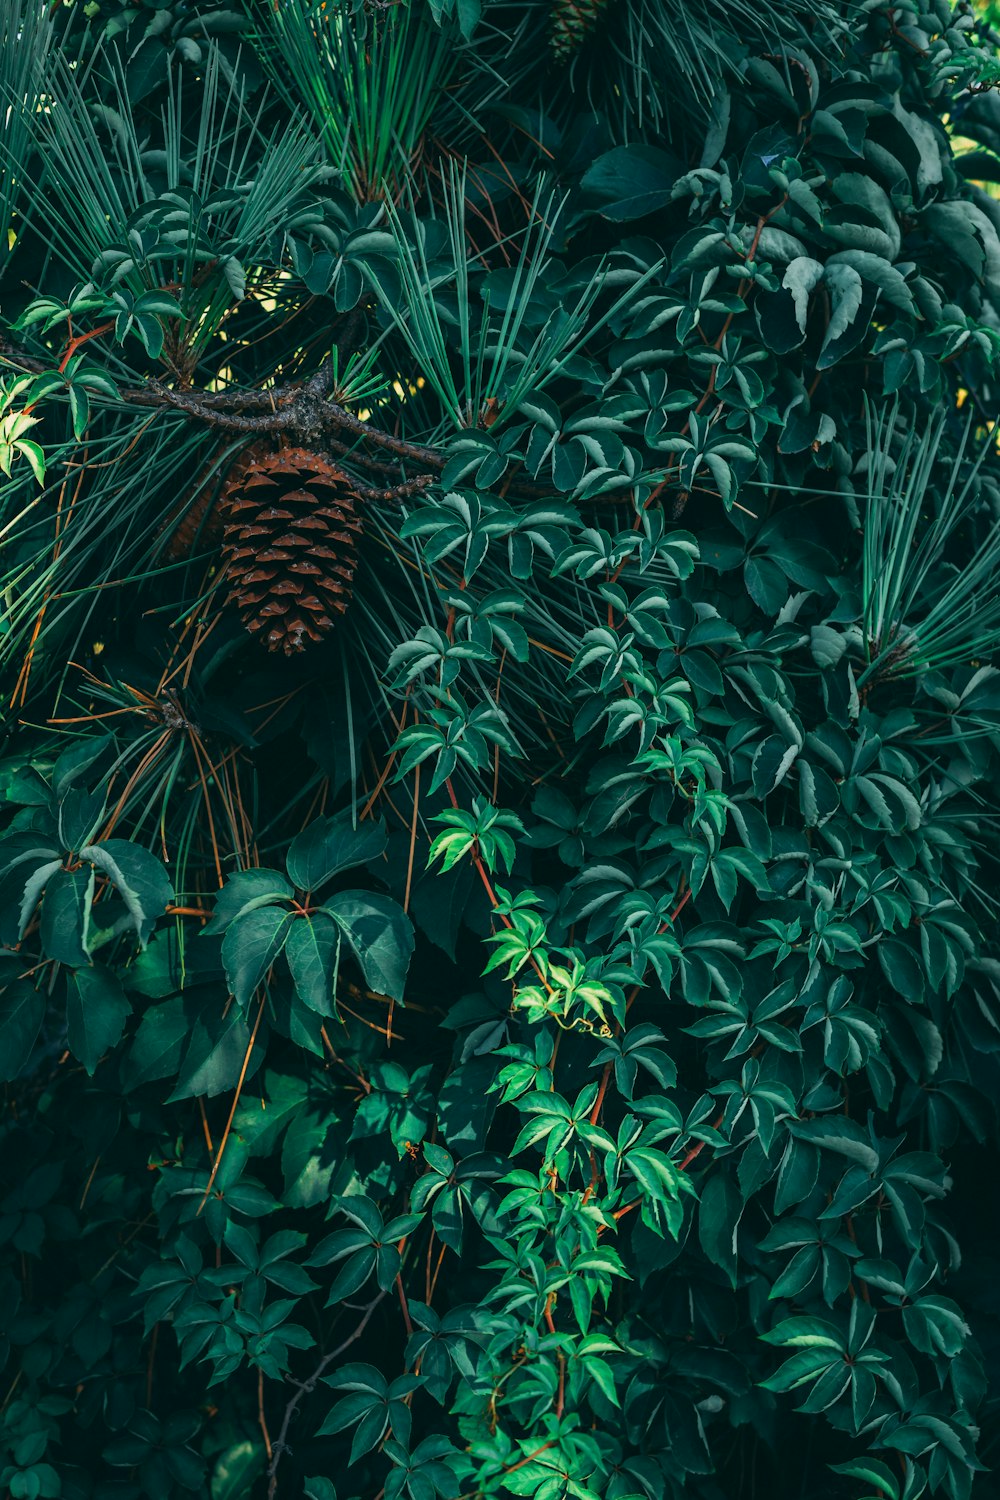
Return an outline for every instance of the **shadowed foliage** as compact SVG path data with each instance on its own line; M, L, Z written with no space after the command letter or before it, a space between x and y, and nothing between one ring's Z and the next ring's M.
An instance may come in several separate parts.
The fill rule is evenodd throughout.
M1000 819L1000 387L1000 38L965 5L938 0L133 0L9 1L0 24L0 543L2 549L0 827L0 1491L14 1500L508 1500L972 1500L992 1494L1000 1440L1000 1269L994 1208L1000 1064L997 832Z

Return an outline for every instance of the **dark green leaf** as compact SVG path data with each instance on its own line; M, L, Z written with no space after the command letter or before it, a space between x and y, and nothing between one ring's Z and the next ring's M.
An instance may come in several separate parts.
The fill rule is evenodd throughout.
M369 820L354 828L347 817L342 815L317 820L294 839L288 851L287 868L289 877L297 888L304 891L313 891L324 885L335 875L357 866L370 863L378 859L385 849L386 837L384 827L379 823Z
M7 980L0 992L0 1076L5 1081L15 1079L28 1062L45 1014L45 998L26 980Z
M106 1052L119 1042L131 1008L118 979L112 970L101 964L79 969L70 975L67 988L67 1034L70 1049L91 1076Z
M321 912L313 916L294 919L288 931L284 951L298 996L310 1008L326 1018L334 1014L334 999L340 947L340 930L333 920Z
M358 891L348 891L330 900L324 908L339 926L362 971L366 983L373 991L399 1001L403 998L406 975L413 948L413 934L410 922L398 903L387 897Z
M248 910L228 927L222 945L222 958L230 991L240 1006L246 1009L255 991L281 952L295 919L292 913L280 908L266 906Z
M109 879L125 903L141 946L146 943L158 918L162 915L173 895L172 884L161 861L140 846L123 839L110 839L80 849L80 858L91 863Z

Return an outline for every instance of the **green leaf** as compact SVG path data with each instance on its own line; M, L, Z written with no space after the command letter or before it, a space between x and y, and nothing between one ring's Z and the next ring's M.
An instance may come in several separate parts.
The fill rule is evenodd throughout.
M407 971L414 944L412 927L401 906L389 897L357 891L349 891L335 897L323 908L339 926L362 971L366 984L377 993L402 1002Z
M112 970L101 964L88 968L79 969L69 976L67 991L67 1036L70 1049L91 1076L94 1072L101 1058L120 1041L131 1008L118 979Z
M337 1492L333 1481L326 1477L320 1476L304 1478L304 1500L337 1500Z
M93 867L70 872L60 868L53 874L46 885L39 934L43 950L48 957L71 966L86 965L90 960L90 918L95 886L95 873Z
M251 1494L255 1483L263 1472L265 1464L264 1450L261 1443L244 1440L229 1447L217 1460L211 1479L211 1500L246 1500Z
M876 950L880 965L892 988L906 1000L913 1004L918 1004L923 1000L925 986L921 966L916 954L904 942L888 937L879 943Z
M95 736L88 736L75 744L71 743L56 759L51 775L51 785L56 798L61 802L65 800L68 790L80 776L96 763L109 747L110 736L103 734Z
M162 862L145 849L126 840L110 839L80 849L80 858L90 862L108 877L125 903L141 946L145 945L158 919L164 912L173 895L172 884Z
M807 257L798 257L788 263L781 283L792 295L797 323L801 332L805 334L809 295L822 280L824 270L823 263Z
M638 144L617 147L601 156L584 173L580 186L601 200L601 212L604 217L617 221L636 219L663 207L670 201L674 183L679 175L678 163L674 157L657 148Z
M820 1119L790 1122L788 1128L799 1139L806 1140L823 1150L842 1155L861 1167L870 1175L878 1170L878 1153L871 1145L864 1131L851 1120L835 1116L827 1116Z
M841 263L827 269L824 278L830 289L832 302L831 315L820 357L821 367L824 354L835 344L836 340L850 328L862 306L862 278L852 266Z
M907 1338L914 1347L927 1355L941 1355L950 1359L960 1353L972 1333L958 1305L951 1299L936 1295L922 1297L903 1309L903 1322Z
M46 461L44 451L38 443L29 439L21 439L13 445L27 460L36 481L40 486L44 484L46 472Z
M334 997L339 958L341 935L337 925L329 916L319 913L314 916L296 918L292 923L285 942L285 955L298 996L310 1008L326 1018L334 1014Z
M88 424L90 413L89 395L85 386L81 384L70 384L68 390L71 418L74 435L79 441L83 436Z
M811 1347L800 1351L787 1360L776 1373L759 1382L763 1388L778 1393L789 1392L807 1383L816 1381L832 1368L843 1374L845 1380L850 1378L849 1372L841 1360L827 1347Z
M230 991L243 1009L247 1007L256 989L281 952L295 918L290 912L269 905L247 911L229 926L222 943L222 958Z
M225 931L230 924L253 909L291 899L294 893L292 887L281 873L268 869L253 868L230 875L216 899L212 917L202 930L204 934L211 935Z
M66 851L73 851L88 843L93 837L103 818L105 806L105 794L103 788L89 792L82 787L72 786L65 793L60 802L58 817L59 836Z
M798 1316L785 1319L760 1337L768 1344L808 1349L816 1348L838 1353L844 1349L844 1342L836 1326L824 1317Z
M737 1278L737 1231L744 1207L743 1199L736 1184L728 1175L717 1169L706 1181L701 1190L698 1211L698 1231L699 1241L708 1259L723 1270L734 1289Z
M16 979L6 983L0 993L0 1080L9 1081L17 1077L28 1061L45 1015L45 999L28 980Z
M185 1042L189 1039L191 1026L182 997L176 997L146 1010L130 1047L124 1068L124 1081L126 1089L134 1089L146 1083L174 1075L179 1067Z
M190 1040L181 1066L177 1085L169 1097L168 1103L193 1097L212 1097L235 1088L243 1070L250 1044L250 1030L236 1005L230 1005L224 1015L202 1014L188 1030ZM253 1075L253 1066L247 1069L247 1078Z
M855 1479L864 1481L883 1493L885 1500L899 1500L900 1493L897 1478L889 1467L880 1460L863 1456L844 1463L831 1465L832 1471Z
M24 881L20 899L17 933L19 939L23 939L34 916L40 898L47 884L62 868L62 859L55 859L39 864ZM24 861L25 866L29 861Z
M342 814L318 820L310 825L294 839L288 851L286 866L289 877L300 891L313 891L324 885L335 875L378 859L384 851L386 842L384 826L370 819L354 829L348 816Z

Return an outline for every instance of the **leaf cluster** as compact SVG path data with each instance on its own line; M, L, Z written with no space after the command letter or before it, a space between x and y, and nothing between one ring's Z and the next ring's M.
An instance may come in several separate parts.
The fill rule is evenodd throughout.
M1000 341L1000 119L993 34L947 0L834 5L495 0L389 5L137 0L52 8L17 0L0 61L9 124L0 151L4 224L0 520L5 565L0 660L7 714L0 757L0 1359L0 1484L11 1496L343 1500L681 1500L987 1496L997 1443L998 1271L988 1189L995 1168L1000 1018L996 859L1000 741L1000 481L995 432ZM239 465L289 441L341 470L362 523L350 609L321 643L280 663L246 632L229 598L218 501Z

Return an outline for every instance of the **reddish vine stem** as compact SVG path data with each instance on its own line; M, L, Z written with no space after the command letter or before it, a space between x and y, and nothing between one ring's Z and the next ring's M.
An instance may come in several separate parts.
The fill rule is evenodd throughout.
M555 1439L550 1439L543 1444L538 1448L515 1463L506 1467L503 1472L508 1474L512 1473L528 1464L538 1457L544 1452L555 1446Z
M687 1167L701 1152L707 1143L702 1139L693 1145L687 1152L679 1164L679 1170L684 1171ZM723 1111L717 1117L713 1124L712 1129L718 1129L721 1125L725 1116Z
M267 1458L271 1460L273 1450L264 1407L264 1373L261 1368L258 1372L258 1421L264 1441Z
M396 1276L395 1283L404 1320L406 1331L408 1337L412 1336L413 1332L413 1325L409 1311L408 1302L402 1281L401 1273Z
M244 1058L229 1114L222 1136L217 1156L211 1170L209 1178L197 1211L196 1217L200 1215L209 1196L221 1164L242 1090L264 1009L265 995L262 993L257 1015Z
M427 1302L430 1307L436 1288L437 1282L439 1275L447 1249L447 1246L442 1242L434 1269L433 1275L429 1283L429 1290L427 1298ZM431 1247L429 1244L428 1253L428 1270L429 1270Z
M472 854L473 862L483 884L491 906L505 927L510 928L514 925L506 915L496 912L499 902L481 858L478 848L473 845ZM534 956L529 956L529 962L549 995L554 993L540 965ZM450 778L446 778L445 785L454 809L459 810L459 804Z
M786 193L779 202L766 214L759 217L752 242L746 256L748 262L752 260L758 248L763 230L774 215L778 213L788 200ZM694 410L694 415L700 415L715 393L718 366L713 366L705 389ZM653 489L645 503L643 511L653 505L671 482L671 475L668 471L660 483ZM735 312L729 312L712 346L715 350L719 350L735 316ZM682 491L672 519L679 520L687 500L688 492ZM743 278L737 289L737 295L743 300L752 283ZM685 438L690 430L690 416L680 430L680 436ZM617 581L624 566L624 559L610 579L612 583ZM641 523L641 512L636 514L633 529L637 530Z
M565 1386L566 1364L565 1356L561 1350L557 1352L559 1368L559 1379L556 1408L556 1414L557 1420L562 1418L565 1402ZM549 1332L554 1335L557 1333L552 1310L556 1295L553 1291L547 1298L543 1315Z

